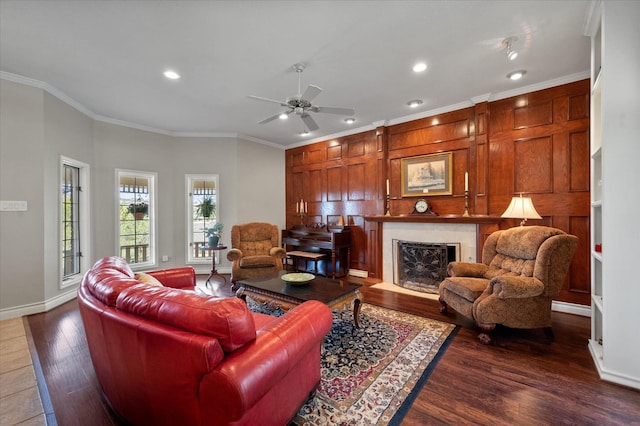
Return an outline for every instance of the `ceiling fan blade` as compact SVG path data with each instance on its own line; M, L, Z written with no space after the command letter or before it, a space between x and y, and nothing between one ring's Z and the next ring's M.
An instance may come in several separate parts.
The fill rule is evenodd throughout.
M322 92L322 89L314 85L309 85L301 96L301 99L309 101L309 102Z
M309 114L305 112L305 113L301 114L300 116L302 120L310 131L313 131L319 129L319 127L315 121Z
M276 103L282 106L286 106L285 107L289 106L289 105L281 101L276 100L262 97L250 95L248 97L253 99L263 101L272 103Z
M345 115L353 115L355 114L355 110L351 108L333 107L319 106L315 106L311 108L314 112L334 114Z
M269 117L259 122L258 124L265 124L274 120L280 117L281 114L286 114L288 115L292 113L293 111L289 110L291 111L283 111L279 113Z

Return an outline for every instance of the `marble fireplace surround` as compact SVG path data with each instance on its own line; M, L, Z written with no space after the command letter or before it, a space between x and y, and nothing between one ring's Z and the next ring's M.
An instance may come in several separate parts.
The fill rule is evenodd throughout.
M397 240L427 243L460 243L459 260L469 262L476 262L480 246L486 235L496 230L501 218L490 216L462 216L458 215L440 216L408 216L377 216L367 217L366 220L380 222L382 233L381 237L382 261L382 281L386 283L394 283L393 241Z

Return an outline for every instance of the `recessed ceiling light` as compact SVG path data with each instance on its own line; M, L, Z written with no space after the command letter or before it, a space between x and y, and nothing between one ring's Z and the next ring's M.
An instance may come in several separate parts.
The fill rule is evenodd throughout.
M168 70L164 72L164 76L169 79L174 80L179 79L181 76L176 72L172 70Z
M344 121L348 124L352 124L356 121L355 118L351 117L349 118L344 119Z
M417 100L412 100L407 103L408 106L412 108L415 108L419 106L423 103L422 100L416 99Z
M300 134L302 136L306 136L310 134L311 133L307 130L303 130Z
M278 117L279 119L284 120L288 118L288 114L283 112L284 113L281 113Z
M508 78L515 81L516 80L518 80L523 77L526 72L525 70L517 70L519 71L515 71L508 74L507 77Z
M413 67L413 71L417 73L425 71L427 68L427 64L423 62L418 62L420 63L416 63Z

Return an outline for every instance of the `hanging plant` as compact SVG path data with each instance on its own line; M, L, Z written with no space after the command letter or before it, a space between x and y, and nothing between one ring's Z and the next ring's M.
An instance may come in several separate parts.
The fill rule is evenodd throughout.
M203 201L198 205L196 207L196 213L199 217L208 218L215 214L216 209L216 205L212 197L204 197Z
M129 205L127 211L134 215L135 220L140 220L144 218L148 213L148 204L140 200Z

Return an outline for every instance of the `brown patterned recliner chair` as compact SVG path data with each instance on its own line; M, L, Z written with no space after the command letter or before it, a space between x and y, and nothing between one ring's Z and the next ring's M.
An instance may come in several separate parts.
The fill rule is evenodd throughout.
M451 262L448 266L449 277L442 281L439 287L441 312L446 314L449 306L463 315L474 320L481 331L479 338L481 342L487 344L491 341L489 334L498 324L513 328L543 328L549 337L553 336L551 328L551 307L552 299L557 296L561 289L578 242L578 238L559 229L542 226L522 226L493 232L484 243L481 263Z
M232 226L231 231L231 242L232 248L227 254L227 259L232 263L231 280L234 286L238 280L267 275L282 270L282 265L286 252L279 244L279 231L277 226L269 223L254 222Z

